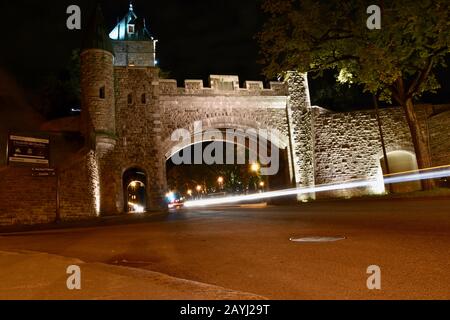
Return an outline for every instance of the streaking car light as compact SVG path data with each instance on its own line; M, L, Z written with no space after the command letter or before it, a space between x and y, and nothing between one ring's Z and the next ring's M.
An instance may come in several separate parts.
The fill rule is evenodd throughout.
M212 199L187 201L184 207L198 207L216 205L237 203L247 201L262 200L272 198L294 195L298 195L323 192L328 191L344 190L362 187L376 187L379 181L373 179L363 181L365 180L352 181L343 183L322 185L311 187L286 189L255 194L234 196ZM399 183L441 178L450 176L450 166L445 166L410 172L391 175L387 175L384 179L384 184L395 184Z

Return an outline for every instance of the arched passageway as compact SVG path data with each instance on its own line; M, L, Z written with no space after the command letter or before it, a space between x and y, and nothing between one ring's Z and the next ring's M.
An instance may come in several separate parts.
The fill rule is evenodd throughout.
M147 179L146 175L144 171L138 168L130 168L124 172L123 177L124 206L124 211L127 213L141 213L146 211L147 207L147 194L146 190L147 186Z
M418 167L416 157L413 153L406 151L399 150L387 153L387 157L389 169L389 174L393 174L414 171L418 170ZM421 190L421 185L420 181L415 181L411 182L408 182L391 185L390 190L394 193L403 193L416 191ZM387 174L387 171L385 165L384 157L380 159L380 162L383 170L383 174Z
M270 165L264 166L257 161L253 162L249 158L250 153L248 143L238 144L223 140L224 141L205 141L195 144L188 145L174 153L167 159L166 164L168 186L170 190L179 192L188 199L193 199L218 196L243 194L282 189L291 186L287 148L279 149L268 142L269 155L271 159ZM273 166L276 160L276 172L272 175L262 175L263 168ZM204 154L209 154L211 149L215 150L212 154L214 159L222 161L206 164ZM188 163L177 163L174 157L192 160ZM245 154L245 162L239 161L239 154L242 150ZM196 162L195 153L203 154L201 162ZM229 163L230 151L233 155L235 162ZM220 150L221 157L217 157L216 151ZM272 152L277 152L277 156L272 157Z

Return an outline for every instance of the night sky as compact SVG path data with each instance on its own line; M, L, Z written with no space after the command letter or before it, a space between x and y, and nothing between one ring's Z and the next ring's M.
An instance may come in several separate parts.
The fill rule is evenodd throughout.
M153 36L158 39L157 58L162 69L169 72L172 78L177 78L181 87L184 79L207 79L209 74L238 74L242 83L246 80L265 80L261 74L262 66L257 63L259 50L255 37L263 24L264 16L260 10L261 0L164 0L160 1L134 0L134 7L138 17L146 17L148 27ZM2 0L0 3L2 39L0 54L0 68L7 70L17 78L22 85L28 88L37 87L48 74L56 73L67 65L72 51L81 45L82 31L69 31L66 27L66 8L73 3L79 5L82 10L83 26L85 26L94 6L94 1L80 0L39 1L25 0ZM119 17L122 18L128 10L129 0L100 1L108 25L111 30ZM425 102L444 103L450 101L450 79L448 69L439 73L439 77L444 87L437 94L425 97ZM350 110L356 106L363 107L371 101L362 95L360 99L346 102L344 94L338 102L334 97L321 103L331 107L342 104L334 109L343 110L342 105L348 105ZM333 85L334 78L330 74L325 82L311 81L312 101L315 105L315 92Z
M173 0L155 1L133 0L136 15L147 18L148 28L154 37L159 40L157 51L160 67L182 82L186 78L207 78L209 74L238 74L243 80L264 79L261 75L261 66L256 63L258 56L258 47L254 37L260 28L262 17L260 10L260 1L209 0L199 0L179 1ZM25 74L27 82L39 79L42 74L64 67L72 50L80 46L82 31L70 31L66 29L66 7L72 3L81 6L84 27L94 5L93 1L61 0L48 2L24 0L1 1L0 8L2 15L2 49L0 55L1 65L22 78ZM122 18L128 10L129 1L125 0L101 1L104 15L111 30L115 24L118 17Z

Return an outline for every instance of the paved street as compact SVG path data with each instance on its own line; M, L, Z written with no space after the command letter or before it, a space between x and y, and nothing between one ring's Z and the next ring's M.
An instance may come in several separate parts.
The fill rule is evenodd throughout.
M86 263L103 263L149 270L175 277L274 299L378 299L427 298L450 299L450 200L435 200L389 200L329 201L305 204L297 207L287 207L245 208L241 207L193 209L180 211L142 223L101 227L33 232L24 234L0 235L0 251L9 252L27 250L82 260ZM369 265L380 265L382 289L378 291L369 291L366 286L367 275L366 270ZM295 243L288 240L292 237L303 236L344 236L345 240L327 243ZM40 271L46 268L45 258L34 266L28 278L43 281ZM105 284L100 273L97 273L99 293ZM9 274L0 274L0 282L11 278ZM61 280L65 283L65 270L61 270ZM0 268L12 272L13 268Z

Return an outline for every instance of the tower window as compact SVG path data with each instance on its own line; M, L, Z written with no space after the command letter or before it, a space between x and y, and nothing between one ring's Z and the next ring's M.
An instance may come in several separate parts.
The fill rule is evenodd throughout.
M128 95L127 100L129 105L133 103L133 98L131 93L129 94Z
M135 32L135 28L134 25L129 25L128 28L128 32L129 34L133 34Z
M141 96L141 102L142 104L146 104L146 96L147 95L143 94Z
M105 86L102 86L99 90L99 98L101 99L105 99L106 95L105 94Z

